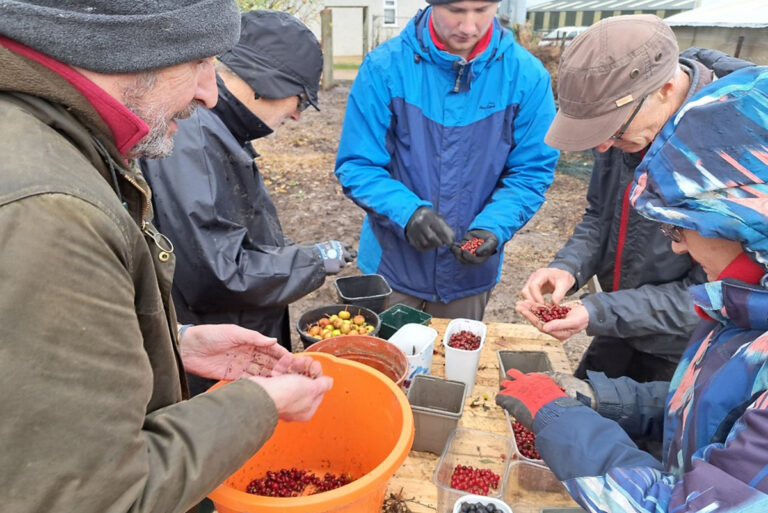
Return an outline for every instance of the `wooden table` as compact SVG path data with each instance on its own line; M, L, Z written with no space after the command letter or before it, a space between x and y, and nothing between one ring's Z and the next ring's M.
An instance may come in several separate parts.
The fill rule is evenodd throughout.
M505 323L487 323L487 333L485 343L481 353L474 390L467 398L459 426L510 436L511 432L503 410L495 404L494 398L499 386L499 369L497 351L503 349L545 351L555 371L571 373L570 365L560 342L529 325ZM437 488L431 479L440 457L430 453L411 451L403 464L390 481L388 486L387 497L391 493L398 495L407 500L408 507L415 513L434 513L437 509ZM430 326L438 331L431 373L436 376L444 377L444 351L441 341L449 319L432 318ZM488 409L478 406L470 408L470 403L479 398L479 402L487 404Z

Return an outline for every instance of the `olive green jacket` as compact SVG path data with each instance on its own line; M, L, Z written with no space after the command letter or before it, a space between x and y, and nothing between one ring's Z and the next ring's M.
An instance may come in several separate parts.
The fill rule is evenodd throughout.
M0 47L0 510L17 513L42 512L108 513L115 512L181 512L189 509L250 457L270 436L278 420L274 404L262 388L245 380L185 401L186 386L175 333L175 318L170 300L173 259L161 258L152 237L149 190L140 174L120 157L108 128L92 106L66 80L44 66Z

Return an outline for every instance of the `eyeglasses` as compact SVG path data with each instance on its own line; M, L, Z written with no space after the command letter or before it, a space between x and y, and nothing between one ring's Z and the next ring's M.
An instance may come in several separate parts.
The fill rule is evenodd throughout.
M622 140L622 137L640 110L647 96L644 96L633 111L626 123L621 127L617 133L610 137L610 140L617 141Z
M303 96L299 94L295 96L298 98L297 111L300 113L306 110L311 104L308 100L303 97Z
M666 223L662 223L660 227L663 234L672 241L676 243L682 242L684 235L681 227Z

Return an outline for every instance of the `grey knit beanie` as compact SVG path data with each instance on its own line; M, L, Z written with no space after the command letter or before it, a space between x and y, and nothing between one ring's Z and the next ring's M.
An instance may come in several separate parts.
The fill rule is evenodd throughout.
M234 0L0 0L0 34L67 64L102 73L128 73L161 68L217 55L232 47L238 41L240 29L240 14Z

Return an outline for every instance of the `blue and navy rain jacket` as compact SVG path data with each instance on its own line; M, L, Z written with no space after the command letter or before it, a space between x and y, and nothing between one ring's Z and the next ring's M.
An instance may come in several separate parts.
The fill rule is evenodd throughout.
M428 24L431 11L430 7L415 16L399 36L379 46L365 58L351 90L338 152L335 172L346 194L367 212L362 228L357 263L364 273L381 273L394 289L434 302L446 302L489 290L499 281L504 245L538 210L552 179L558 153L542 141L555 113L549 75L538 60L513 41L513 35L494 21L492 37L487 49L470 61L437 49L430 37ZM433 207L453 229L459 240L468 229L485 229L497 235L500 250L482 265L463 265L456 260L447 247L421 253L408 244L403 230L413 213L421 206Z
M538 451L580 504L591 512L684 513L765 513L768 509L768 298L767 277L758 278L768 263L768 67L750 67L733 73L706 86L674 115L661 131L637 171L632 196L635 207L646 217L697 231L702 236L739 241L749 257L762 265L748 282L728 278L690 287L693 301L711 320L702 322L692 336L671 383L637 383L626 378L608 379L596 372L588 375L598 400L598 411L564 401L552 401L539 410L533 424ZM638 449L628 436L663 435L662 463Z
M720 320L703 321L687 349L669 386L662 382L638 383L626 378L611 380L598 373L590 373L590 380L600 403L598 413L585 406L561 406L553 402L541 408L534 422L537 450L577 501L590 512L619 513L662 513L671 512L743 513L768 511L768 355L768 289L732 280L691 286L695 302ZM660 431L663 424L664 439L663 462L638 449L628 436L651 435Z

